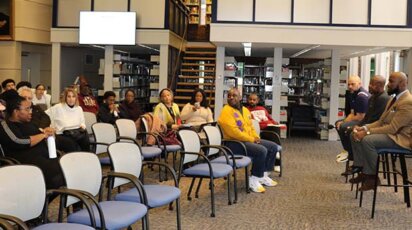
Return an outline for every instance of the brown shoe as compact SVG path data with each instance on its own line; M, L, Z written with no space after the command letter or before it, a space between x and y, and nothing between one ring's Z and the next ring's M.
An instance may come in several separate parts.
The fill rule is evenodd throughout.
M364 191L373 190L375 187L375 175L367 175L364 180L361 187L360 186L359 191ZM377 185L378 187L381 183L379 177L377 179Z
M356 177L349 179L349 182L353 184L357 184L364 181L365 177L365 175L361 173L358 173L360 174Z

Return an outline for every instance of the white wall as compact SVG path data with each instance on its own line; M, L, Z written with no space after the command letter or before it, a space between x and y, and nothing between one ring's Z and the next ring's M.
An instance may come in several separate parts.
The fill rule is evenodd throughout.
M333 0L333 8L332 23L343 24L368 24L368 0Z
M238 21L252 21L253 19L253 0L219 0L217 4L217 20Z
M128 4L127 0L115 0L117 1L109 0L94 0L94 10L97 11L117 11L122 12L127 11L127 4Z
M165 14L164 16L165 8L165 0L132 0L131 3L130 10L137 12L137 24L136 24L138 28L164 28Z
M256 8L255 19L256 21L269 22L291 22L291 0L256 0Z
M376 25L406 25L407 11L407 0L372 0L372 1L371 24Z
M310 0L312 1L304 0L295 0L294 3L294 22L305 23L329 23L329 15L330 1L328 0Z

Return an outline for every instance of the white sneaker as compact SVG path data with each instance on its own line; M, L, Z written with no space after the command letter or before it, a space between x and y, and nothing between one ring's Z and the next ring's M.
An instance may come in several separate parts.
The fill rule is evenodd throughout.
M259 182L263 185L270 187L276 186L278 183L270 178L270 177L266 175L267 176L265 176L261 178L259 178Z
M277 152L276 155L276 159L278 159L279 161L281 153L279 152Z
M279 166L274 166L274 171L278 173L280 173L281 169L281 167Z
M348 152L344 150L341 153L336 156L336 162L338 163L342 163L348 161Z
M249 184L250 190L257 193L261 193L265 192L265 188L259 183L259 178L255 177L256 176L253 176L249 177Z

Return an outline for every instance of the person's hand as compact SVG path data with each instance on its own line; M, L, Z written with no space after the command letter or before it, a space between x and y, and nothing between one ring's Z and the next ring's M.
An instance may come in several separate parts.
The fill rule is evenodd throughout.
M174 124L171 126L172 130L179 130L180 125Z
M336 123L336 128L339 129L340 129L340 127L343 122L341 121L340 121Z
M362 140L367 134L365 130L361 129L362 130L354 130L353 135L354 140L358 142L362 141Z
M259 144L260 142L260 138L256 137L254 140L254 144L255 143Z
M50 127L47 127L41 130L43 133L44 135L45 133L45 138L50 137L48 136L53 136L55 133L55 129Z
M109 108L112 113L116 111L117 112L119 112L118 105L116 104L112 104L108 106L110 107Z

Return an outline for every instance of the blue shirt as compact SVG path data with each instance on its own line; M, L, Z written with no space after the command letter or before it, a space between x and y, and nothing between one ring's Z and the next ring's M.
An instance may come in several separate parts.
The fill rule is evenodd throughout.
M366 113L368 110L368 104L370 95L363 87L359 87L361 88L353 94L355 95L351 98L350 105L351 112L352 110L355 116L358 113Z

